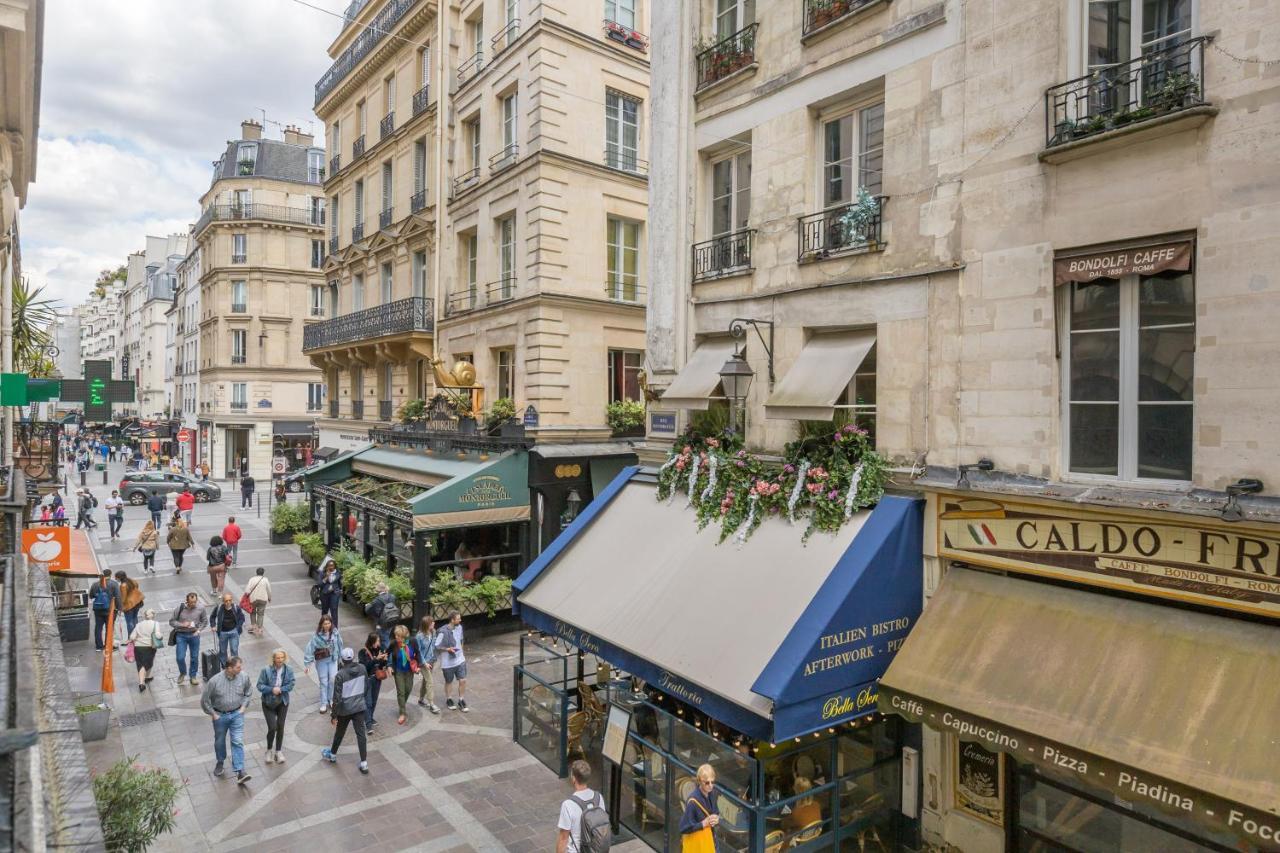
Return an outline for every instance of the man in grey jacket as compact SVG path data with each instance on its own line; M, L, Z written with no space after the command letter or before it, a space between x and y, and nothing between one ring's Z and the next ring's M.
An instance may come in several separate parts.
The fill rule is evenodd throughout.
M331 763L336 763L336 755L349 724L355 728L360 759L358 767L362 774L368 774L367 755L367 739L365 725L366 706L365 691L366 670L363 665L356 662L354 652L350 647L342 649L341 665L334 679L331 707L332 722L336 727L331 747L322 749L322 757Z
M199 681L200 634L209 622L205 609L200 603L197 592L190 592L185 596L185 601L176 608L169 621L170 628L174 628L177 665L179 670L179 676L176 683L181 686L188 674L188 657L189 663L190 684L196 685Z
M201 696L201 708L213 721L216 764L213 772L215 776L223 776L226 754L226 738L230 733L232 766L236 774L238 784L243 785L252 778L244 769L244 712L249 706L252 693L252 686L248 675L242 672L241 658L233 656L227 659L223 670L207 681Z

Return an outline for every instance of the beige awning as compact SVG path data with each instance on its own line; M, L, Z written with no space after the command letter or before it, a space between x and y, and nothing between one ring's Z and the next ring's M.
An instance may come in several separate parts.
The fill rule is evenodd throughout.
M875 330L824 332L813 334L790 369L779 383L765 405L766 418L829 421L834 417L834 406L877 340Z
M1077 771L1087 765L1090 784L1109 788L1126 800L1184 813L1225 834L1240 831L1226 822L1231 809L1280 815L1280 733L1275 720L1280 703L1280 627L955 567L947 575L881 681L878 707L1013 755L1018 761Z
M720 371L735 349L734 341L727 338L708 339L699 344L686 364L663 394L661 401L662 405L683 409L707 410L710 399L720 382Z

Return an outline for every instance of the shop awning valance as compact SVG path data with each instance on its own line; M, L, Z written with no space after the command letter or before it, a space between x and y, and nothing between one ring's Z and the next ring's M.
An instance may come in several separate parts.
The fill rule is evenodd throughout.
M719 374L725 363L735 350L735 342L727 337L701 341L683 368L663 394L661 402L665 406L684 409L705 410L721 379Z
M528 484L528 454L524 451L516 451L472 466L470 470L462 471L416 498L411 505L415 530L432 530L525 521L530 518L530 496Z
M290 421L272 421L273 435L281 437L298 438L312 438L314 422L307 420L294 420Z
M815 333L809 338L798 357L779 383L765 405L766 418L830 421L834 415L834 406L875 343L876 335L874 330Z
M1194 255L1194 241L1189 239L1155 242L1150 241L1092 248L1059 253L1054 260L1055 286L1076 282L1086 283L1101 279L1119 279L1129 274L1152 275L1169 271L1185 272L1191 268Z
M1110 789L1121 798L1168 810L1266 849L1275 842L1242 831L1247 825L1280 827L1280 738L1275 709L1280 708L1280 627L953 567L880 683L879 706L884 713L896 713L1061 773L1085 773L1090 784ZM1242 817L1230 822L1233 809Z
M701 530L682 502L657 502L654 478L631 467L616 478L516 581L518 614L528 623L605 659L730 726L758 738L775 740L807 733L875 711L875 683L918 614L921 597L921 502L888 496L873 510L860 512L836 535L816 534L803 546L798 528L777 519L764 522L743 547L719 543L717 530Z

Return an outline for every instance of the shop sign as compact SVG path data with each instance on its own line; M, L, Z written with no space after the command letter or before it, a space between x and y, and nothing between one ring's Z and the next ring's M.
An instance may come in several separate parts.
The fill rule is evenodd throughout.
M876 682L851 685L844 689L787 705L776 705L774 709L775 731L788 736L801 735L838 725L877 712L878 687Z
M659 412L655 411L650 413L649 418L650 422L649 427L649 432L654 435L667 435L672 436L676 435L677 427L677 415L673 412Z
M990 751L974 741L957 740L953 763L954 768L953 785L955 808L998 826L1004 826L1004 803L1005 787L1004 766L999 753Z
M626 743L632 715L630 710L618 704L610 704L602 746L602 755L615 765L622 765L624 758Z
M458 502L465 505L469 509L480 509L495 508L501 503L511 500L511 495L500 477L484 475L475 477L470 488L458 497Z
M1065 508L1051 510L1039 505L939 495L938 512L939 554L945 558L1152 596L1175 599L1263 615L1280 616L1280 537L1248 528L1226 525L1197 525L1193 519L1172 523Z
M1151 275L1166 271L1188 271L1190 267L1194 244L1188 241L1182 241L1083 254L1056 258L1054 264L1055 284L1060 285L1072 282L1091 282L1101 278L1118 279L1130 274Z
M986 750L1003 752L1018 762L1048 768L1056 777L1069 780L1074 776L1083 784L1104 788L1128 803L1193 820L1213 832L1235 837L1251 847L1274 850L1280 842L1280 816L1240 803L1235 802L1091 753L906 693L881 684L878 705L880 713L894 714L956 736L963 742L976 742Z

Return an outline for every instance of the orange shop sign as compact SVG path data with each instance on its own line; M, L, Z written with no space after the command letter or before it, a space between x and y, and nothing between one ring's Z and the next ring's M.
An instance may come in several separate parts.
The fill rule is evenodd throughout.
M64 526L26 528L22 532L22 552L33 562L41 563L51 572L63 571L70 568L71 549L69 528Z

